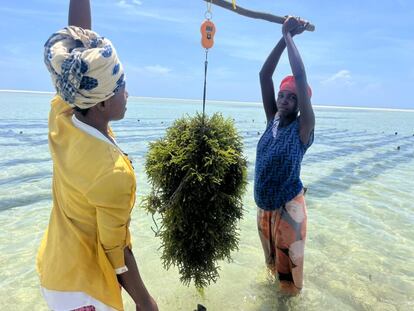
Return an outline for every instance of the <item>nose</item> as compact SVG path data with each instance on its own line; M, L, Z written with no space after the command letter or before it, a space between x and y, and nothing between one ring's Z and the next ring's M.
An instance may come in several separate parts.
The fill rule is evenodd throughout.
M280 100L280 104L286 106L284 105L288 105L288 101L284 98Z
M126 98L128 99L129 95L128 91L125 91Z

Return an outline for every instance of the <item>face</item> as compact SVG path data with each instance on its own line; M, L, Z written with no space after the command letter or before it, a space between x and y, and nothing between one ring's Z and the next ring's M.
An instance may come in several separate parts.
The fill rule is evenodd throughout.
M110 121L115 121L123 119L126 111L127 110L126 106L128 97L129 96L127 91L125 85L119 89L115 94L115 95L108 99L105 103L107 116Z
M279 91L278 96L276 102L277 108L280 115L285 117L293 114L297 114L298 105L297 104L297 97L295 93L285 90L281 90L283 91Z

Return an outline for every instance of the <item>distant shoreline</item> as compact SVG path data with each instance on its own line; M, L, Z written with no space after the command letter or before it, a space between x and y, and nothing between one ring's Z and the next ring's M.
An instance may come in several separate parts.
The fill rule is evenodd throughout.
M379 111L402 112L407 112L414 113L414 109L392 108L361 107L345 106L337 106L331 105L333 106L323 105L312 105L316 108L332 109L351 110L356 110ZM1 90L0 88L0 93L18 93L29 94L52 95L56 92L41 91L19 90ZM200 102L200 99L194 99L172 98L152 97L130 96L131 99L142 99L159 100L182 101L193 101ZM225 100L227 101L221 100L207 100L211 103L215 103L219 104L221 103L242 104L246 104L261 105L261 102L249 102L237 101Z

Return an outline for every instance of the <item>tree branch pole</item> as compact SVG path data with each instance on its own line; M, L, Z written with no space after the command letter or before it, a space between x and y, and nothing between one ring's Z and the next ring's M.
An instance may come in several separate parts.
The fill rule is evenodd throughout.
M282 17L274 15L267 13L254 11L246 9L242 7L236 5L236 9L234 11L233 6L233 4L228 2L224 0L203 0L206 2L210 2L213 4L229 10L236 13L241 15L244 16L256 19L260 19L275 23L282 24L283 24L286 19L286 17ZM311 24L308 24L306 28L307 31L313 31L315 30L315 26Z

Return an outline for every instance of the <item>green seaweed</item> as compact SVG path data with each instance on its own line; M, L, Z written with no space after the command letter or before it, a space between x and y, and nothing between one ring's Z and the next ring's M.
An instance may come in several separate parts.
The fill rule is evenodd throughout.
M152 186L151 193L144 198L142 206L153 215L157 212L161 217L161 224L157 233L161 240L163 266L168 269L173 265L178 268L181 282L188 286L192 280L197 288L201 289L218 280L220 268L217 261L224 260L231 261L231 252L238 250L239 234L238 223L243 214L242 197L246 187L246 170L247 162L242 152L242 139L235 128L233 120L224 118L221 114L217 113L210 117L197 114L193 117L186 116L177 120L167 131L164 137L150 144L145 167L148 178Z

